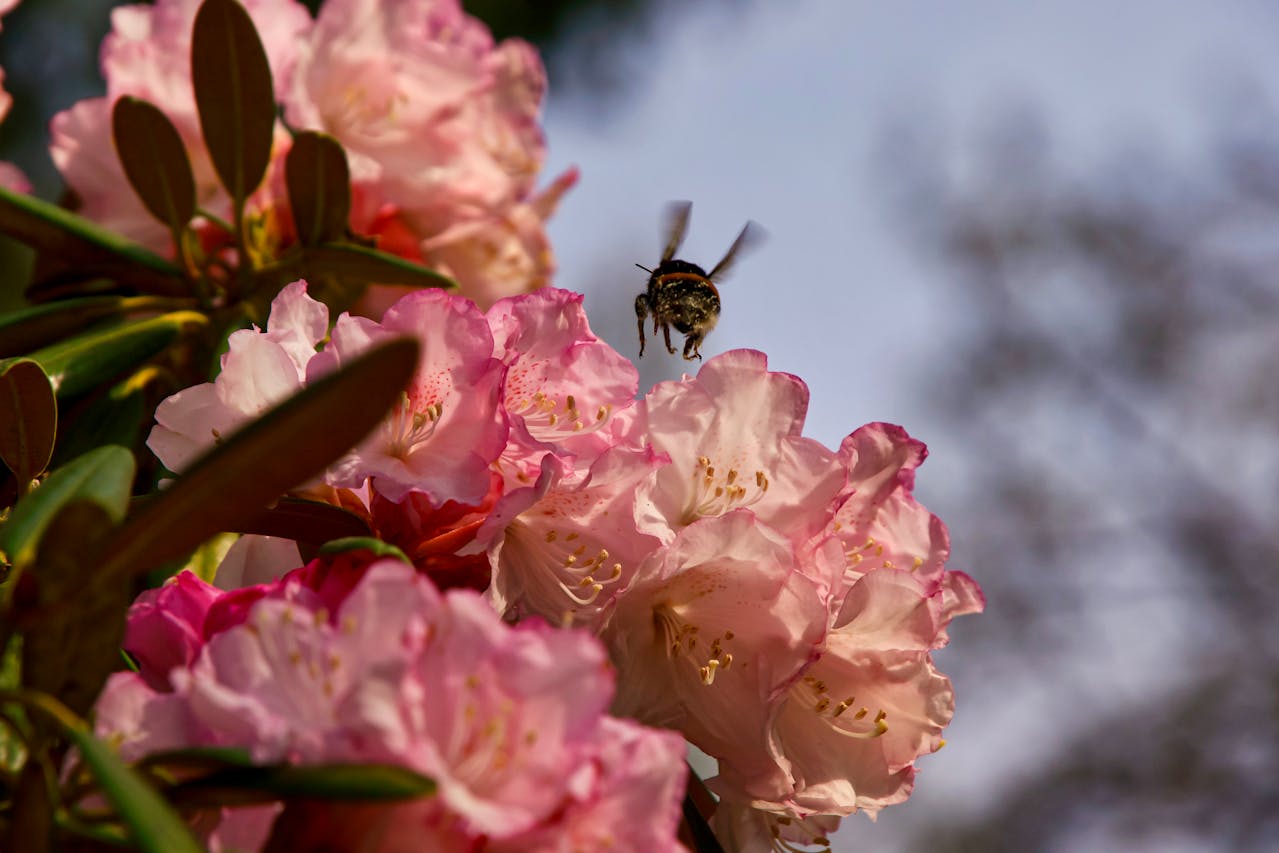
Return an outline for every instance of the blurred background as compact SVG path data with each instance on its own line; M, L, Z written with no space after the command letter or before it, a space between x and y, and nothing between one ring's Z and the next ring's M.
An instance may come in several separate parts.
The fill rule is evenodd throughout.
M763 0L490 0L466 4L502 35L524 35L543 47L550 71L548 178L574 163L583 175L551 226L563 287L584 292L594 328L627 355L638 352L632 304L660 250L659 212L670 198L696 202L683 257L711 267L748 218L771 232L723 287L724 312L703 353L748 346L768 352L772 368L799 374L813 390L808 434L831 446L864 421L897 421L931 448L916 494L951 527L952 566L972 573L988 593L987 613L959 621L938 661L955 682L959 708L944 750L921 761L915 797L872 821L851 817L833 840L839 851L1275 851L1279 836L1279 377L1279 7L1262 0L1075 2ZM111 4L105 0L27 0L4 22L0 58L16 108L0 130L0 157L21 164L46 198L59 190L43 147L50 114L102 89L95 62ZM645 384L677 376L688 366L654 346L641 364Z

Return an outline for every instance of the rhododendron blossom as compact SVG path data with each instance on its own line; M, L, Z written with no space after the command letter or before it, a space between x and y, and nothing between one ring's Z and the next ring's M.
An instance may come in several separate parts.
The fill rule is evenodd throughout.
M436 502L452 499L470 503L478 502L489 489L488 468L506 447L508 425L499 404L505 368L493 355L493 339L485 318L471 301L437 290L426 290L409 294L386 312L381 323L345 314L337 320L327 347L308 365L308 378L312 381L357 356L378 340L403 335L416 336L422 348L416 375L380 429L333 468L328 479L333 485L358 489L370 476L377 491L396 502L413 489L425 492Z
M545 71L532 45L513 39L496 44L482 23L464 14L457 0L331 0L314 21L296 0L245 0L271 63L275 95L292 130L321 130L335 137L346 150L352 181L351 227L357 233L377 238L382 249L434 267L459 281L463 293L485 308L501 297L547 286L554 264L544 225L576 177L571 169L538 193L534 188L546 151L538 119L545 91ZM115 9L101 56L108 94L79 102L53 118L51 156L81 204L80 213L160 252L173 252L169 230L150 216L129 185L115 152L101 141L111 138L112 105L125 94L152 102L173 121L192 161L199 204L226 218L231 202L217 179L203 141L192 88L190 64L192 25L201 0L159 0ZM282 162L290 147L290 136L281 124L277 128L267 177L247 206L261 226L251 249L266 256L281 252L296 240L284 187ZM373 283L360 304L361 313L379 317L392 289Z
M759 523L748 510L735 510L724 515L701 520L682 530L670 546L655 553L618 604L604 634L622 676L615 709L652 724L676 726L688 739L765 794L780 783L766 733L779 698L816 655L826 630L827 610L821 585L799 569L795 550L787 540Z
M266 330L246 329L231 333L217 380L188 388L164 400L156 411L157 424L148 438L148 446L171 471L181 471L219 440L303 387L307 366L319 342L327 336L328 308L307 296L305 282L295 282L282 289L273 302Z
M203 141L193 93L190 59L193 23L202 0L161 0L153 5L139 4L120 6L111 11L112 30L102 43L101 62L108 90L104 96L82 100L53 117L51 157L80 203L79 213L160 252L172 251L170 231L148 213L130 186L113 146L105 143L112 138L112 108L118 97L133 96L154 103L172 122L188 151L196 181L197 199L202 206L224 217L230 210L230 200L218 182ZM293 0L244 0L243 4L253 20L270 61L277 98L286 94L300 39L311 24L306 8ZM277 155L283 153L288 136L281 127L276 134Z
M383 338L408 333L424 346L417 373L379 429L325 476L383 538L400 546L418 569L439 583L485 591L469 605L521 625L539 615L553 625L583 627L603 638L621 681L613 712L677 731L720 763L711 785L728 805L720 825L740 840L763 830L810 841L855 810L870 814L910 796L918 757L936 750L953 712L953 690L931 659L953 617L982 609L981 592L967 575L946 570L946 527L912 497L913 478L925 449L898 427L874 423L852 433L835 453L801 434L809 393L800 379L768 370L764 354L742 349L708 359L696 377L660 384L636 405L634 367L591 333L578 296L552 289L500 301L484 315L468 300L440 291L415 291L388 308L381 322L342 314L324 340L326 315L299 281L277 296L266 329L236 332L213 391L190 389L161 406L152 445L164 454L177 425L197 423L220 392L244 418L269 389L295 388L327 374ZM392 725L360 717L362 705L340 705L305 724L273 722L280 708L248 709L229 697L268 689L266 683L220 687L219 664L259 653L245 646L218 656L194 643L178 647L178 692L192 700L181 712L200 724L214 699L234 743L258 731L263 757L314 756L334 747L329 736L294 744L306 727ZM256 613L300 606L342 613L365 570L359 559L313 563L276 581L231 592L210 605L204 633L228 634ZM246 546L230 554L218 576L221 585L280 576L280 550ZM144 672L116 701L136 719L140 705L126 691L168 683ZM610 799L574 794L564 813L600 814ZM433 806L402 811L400 819L439 827ZM377 731L406 749L416 735L395 725ZM449 806L477 828L499 818ZM155 730L167 741L184 730L170 719ZM422 769L447 776L449 766L423 760ZM309 693L297 701L319 714L320 700ZM345 821L391 820L351 811ZM318 661L333 648L323 644L310 654ZM423 607L405 599L387 608ZM188 446L213 439L195 432Z
M674 531L701 518L716 516L738 508L749 507L759 518L798 542L806 539L824 527L847 475L831 451L801 434L808 404L808 389L796 376L768 371L766 357L758 351L736 350L708 359L694 380L660 383L645 397L649 437L655 448L669 455L673 463L640 492L642 528L669 541Z
M76 103L52 119L52 154L80 219L32 198L13 205L11 226L38 251L31 314L0 319L16 331L2 413L20 426L0 468L0 566L16 579L3 607L24 670L3 711L18 754L5 838L146 844L147 819L173 837L185 827L210 851L308 849L400 851L681 851L677 836L704 849L705 820L730 851L823 846L843 818L903 802L912 794L919 759L941 747L956 695L934 660L954 618L985 607L977 582L949 568L949 532L912 494L926 447L893 424L856 428L834 451L804 433L810 391L800 377L769 369L766 353L743 348L707 358L695 375L659 383L641 397L636 366L592 331L582 295L555 288L546 222L577 178L576 168L541 184L546 71L531 44L495 38L455 0L325 0L313 17L298 0L160 0L115 8L101 54L107 94ZM87 724L176 811L121 800L123 774L74 727L103 681ZM137 405L155 413L145 444L97 421ZM186 549L190 565L132 602L103 592L155 577ZM690 743L716 763L708 792L684 761ZM124 619L122 662L94 646ZM288 780L336 784L318 801ZM178 142L149 108L118 103L140 97L169 118ZM386 783L405 784L415 795L383 800ZM269 88L251 26L271 64ZM71 530L89 543L47 543ZM158 386L180 389L150 409ZM0 185L23 184L0 163Z
M169 670L172 692L153 691L133 672L114 676L98 709L98 732L141 753L151 746L231 745L246 748L259 760L309 764L370 761L400 764L430 776L439 785L436 796L392 809L390 820L411 838L419 828L459 843L483 838L515 844L521 836L559 843L565 838L607 838L601 817L614 814L633 794L624 789L632 784L659 796L658 809L646 815L649 837L671 844L684 772L682 750L669 735L603 718L613 687L600 645L585 633L557 630L533 621L510 628L474 593L458 591L444 595L402 563L387 561L372 564L336 608L328 610L316 592L289 580L270 586L246 613L246 621L214 633L193 661ZM146 722L164 737L139 739L134 727ZM627 753L644 759L634 766L622 759Z
M614 415L634 405L639 374L629 361L592 333L579 294L549 288L529 295L509 298L497 303L485 314L493 331L496 353L509 366L504 389L504 406L513 423L511 441L502 461L507 477L528 484L537 476L542 455L549 452L572 458L576 469L583 472L603 452L615 443L615 436L605 430Z

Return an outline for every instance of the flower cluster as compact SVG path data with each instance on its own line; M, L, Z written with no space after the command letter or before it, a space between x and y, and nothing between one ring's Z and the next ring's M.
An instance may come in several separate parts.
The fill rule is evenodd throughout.
M538 117L546 86L545 72L533 47L515 39L496 44L484 25L464 14L457 0L330 0L314 21L297 0L245 0L273 70L275 97L283 107L284 123L278 123L267 179L249 201L259 253L270 257L295 239L282 174L292 130L319 130L334 136L347 152L352 182L351 229L377 239L380 249L423 263L454 277L468 296L485 306L504 295L537 289L548 282L554 266L543 225L577 175L571 170L537 193L534 186L546 152ZM193 23L201 0L159 0L153 5L127 5L112 10L112 30L101 47L108 94L78 102L52 119L52 158L80 202L82 214L157 251L172 251L170 231L149 215L130 187L115 152L101 142L110 137L112 104L125 94L152 102L173 122L191 158L201 208L226 219L231 203L218 181L200 132L189 61ZM375 314L393 300L393 289L375 286L366 297L365 313Z
M507 627L476 592L439 593L428 580L396 560L355 563L341 557L331 562L316 561L275 583L224 593L185 572L132 607L124 644L138 662L138 671L113 674L98 704L97 731L115 741L124 759L189 745L246 747L255 761L306 764L373 762L403 765L435 780L437 795L382 810L347 806L317 810L299 844L323 841L324 849L465 849L521 850L590 849L671 850L684 784L684 742L677 736L604 715L614 687L599 642L583 632L559 631L535 621ZM208 839L213 849L258 849L267 840L277 807L229 810Z
M898 427L875 423L856 430L834 452L802 434L809 394L801 379L768 370L764 354L742 349L711 358L695 376L660 384L638 401L634 366L591 333L578 296L555 288L501 300L485 313L467 299L436 291L414 293L395 304L380 322L342 314L326 340L327 312L297 281L275 299L266 329L235 332L216 382L188 389L161 403L149 445L175 471L266 407L387 336L415 335L424 349L417 374L381 427L307 490L364 514L380 537L397 545L438 585L481 589L494 612L521 626L528 617L592 632L604 642L619 679L612 713L674 730L719 762L717 829L727 837L817 837L837 819L860 810L870 814L910 796L917 757L936 750L953 712L953 690L931 661L952 617L982 609L981 592L968 575L944 569L949 547L944 525L912 497L914 473L926 450Z

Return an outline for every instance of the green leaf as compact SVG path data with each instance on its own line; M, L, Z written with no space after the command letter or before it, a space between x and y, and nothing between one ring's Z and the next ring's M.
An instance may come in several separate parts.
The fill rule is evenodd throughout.
M204 0L194 22L191 60L193 85L203 136L216 172L237 205L255 190L263 178L269 161L276 113L270 67L265 51L250 16L236 0Z
M64 720L64 730L79 751L84 762L98 781L103 794L129 829L136 847L150 853L200 853L202 849L173 809L163 800L157 792L121 761L107 745L96 738L81 725Z
M145 293L182 296L189 292L183 272L179 267L135 243L84 218L37 198L0 187L0 231L67 265L75 266L81 278L99 275L119 280Z
M53 472L40 486L25 497L14 507L10 516L0 528L0 550L15 567L22 568L32 562L45 529L62 508L73 501L86 501L99 505L113 522L121 522L126 512L134 474L134 458L126 448L107 445L87 453Z
M99 321L110 318L120 318L135 312L172 310L190 307L194 301L147 296L139 297L92 296L47 303L0 315L0 358L21 355L43 346L65 338Z
M34 564L26 569L21 595L13 595L12 623L22 634L22 673L24 685L54 696L78 714L88 713L110 674L118 665L118 650L124 638L125 616L131 597L128 583L93 584L102 541L115 526L109 512L95 502L77 499L61 507L40 538Z
M412 339L395 339L372 349L343 368L314 383L231 436L198 461L168 489L144 504L120 529L108 549L101 575L138 574L184 555L215 533L237 529L285 492L317 474L368 434L398 399L415 369L419 346Z
M150 390L152 385L160 385L162 373L156 366L146 366L111 387L91 396L62 413L62 426L52 464L60 465L97 447L110 444L135 448L144 427L150 428L155 401L161 394L160 390Z
M177 784L170 790L170 798L183 805L248 804L293 798L369 802L383 802L404 800L435 794L436 787L433 780L401 766L364 764L336 764L313 766L282 765L226 767L204 776Z
M257 291L273 295L286 284L301 278L310 282L309 293L335 311L344 310L356 301L369 284L404 286L413 289L432 287L454 289L458 286L452 279L427 267L384 252L351 243L325 243L320 245L298 247L286 257L257 271Z
M57 427L57 404L49 379L37 363L26 359L0 363L0 459L10 468L22 488L43 471L51 458Z
M334 137L314 131L302 131L295 136L285 164L285 173L290 205L300 242L307 246L342 239L348 230L351 196L349 170L344 150Z
M319 545L334 539L345 537L370 537L371 533L368 523L356 514L340 507L325 503L295 498L282 498L276 505L262 510L248 519L238 527L236 532L280 537Z
M358 245L337 243L328 243L305 248L303 254L307 268L323 272L330 272L341 277L355 278L370 283L408 285L421 288L443 288L454 289L458 286L451 278L422 265L408 261L398 256Z
M112 132L117 153L129 182L149 212L176 234L192 220L196 207L195 181L185 146L177 130L163 112L146 101L126 96L115 101L112 117Z
M178 311L154 317L134 321L87 333L33 352L28 357L39 364L49 376L59 398L74 397L138 365L161 351L190 326L207 326L207 316L193 311Z
M329 556L364 550L370 551L376 557L389 557L397 559L408 564L412 563L401 549L382 540L366 536L355 536L330 540L318 550L320 554Z

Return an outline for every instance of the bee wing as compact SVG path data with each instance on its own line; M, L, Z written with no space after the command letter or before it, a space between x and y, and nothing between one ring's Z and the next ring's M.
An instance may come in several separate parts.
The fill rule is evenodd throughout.
M666 209L664 219L664 232L667 238L666 245L661 258L663 262L673 258L685 236L690 218L692 203L688 201L677 201L669 203Z
M722 277L728 273L738 254L742 251L758 245L763 241L767 234L764 228L754 221L748 221L722 259L710 272L707 277L713 280Z

